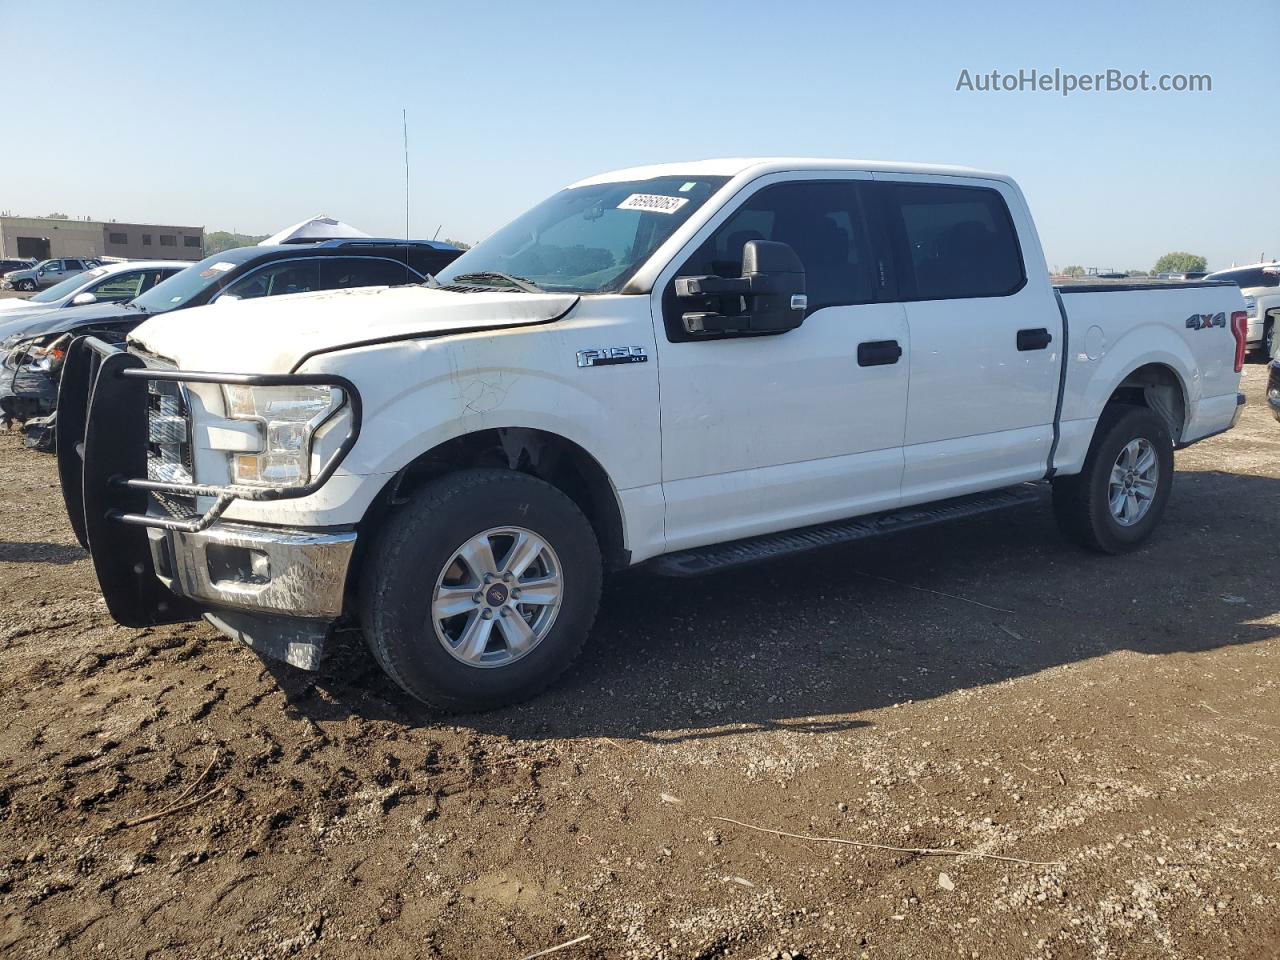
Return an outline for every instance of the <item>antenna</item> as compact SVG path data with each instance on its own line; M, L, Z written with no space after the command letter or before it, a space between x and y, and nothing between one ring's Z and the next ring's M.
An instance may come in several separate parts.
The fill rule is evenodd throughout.
M402 108L403 141L404 145L405 189L405 239L407 245L410 238L410 179L409 154L407 128L407 108Z

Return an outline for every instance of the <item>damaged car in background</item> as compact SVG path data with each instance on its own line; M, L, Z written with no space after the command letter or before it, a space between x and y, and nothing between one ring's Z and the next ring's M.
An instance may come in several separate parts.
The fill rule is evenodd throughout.
M0 417L23 423L27 446L50 450L54 435L58 386L66 346L75 336L92 335L108 342L120 342L134 327L155 316L211 304L226 305L259 298L314 291L423 283L463 253L448 243L370 238L338 238L308 242L292 242L238 248L217 253L176 273L124 303L95 303L67 308L7 322L0 313Z

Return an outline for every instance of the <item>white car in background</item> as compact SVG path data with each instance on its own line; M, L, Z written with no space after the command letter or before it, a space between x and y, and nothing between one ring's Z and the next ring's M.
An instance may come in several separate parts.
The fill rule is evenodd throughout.
M1248 343L1250 348L1259 350L1267 359L1276 356L1278 328L1280 324L1280 260L1226 269L1209 275L1204 279L1234 282L1240 288L1245 300L1248 322Z
M123 261L93 268L70 277L26 299L11 299L0 301L0 323L6 323L20 317L33 316L53 310L96 303L122 303L131 300L160 282L190 266L189 262L164 260Z

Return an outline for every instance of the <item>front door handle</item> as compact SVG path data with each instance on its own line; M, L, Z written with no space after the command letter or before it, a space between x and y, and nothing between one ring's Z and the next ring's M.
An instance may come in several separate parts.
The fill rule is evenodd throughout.
M897 363L903 352L897 340L886 340L884 341L871 341L860 343L857 350L857 361L860 366L893 365Z
M1036 328L1032 329L1025 329L1017 331L1017 350L1022 351L1043 350L1052 342L1053 338L1049 331L1045 328Z

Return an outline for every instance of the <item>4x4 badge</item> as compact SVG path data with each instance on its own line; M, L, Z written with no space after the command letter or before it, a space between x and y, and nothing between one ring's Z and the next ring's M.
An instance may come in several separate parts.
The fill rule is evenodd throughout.
M579 350L576 355L577 367L587 367L646 362L648 358L644 348L639 346Z
M1226 327L1226 317L1224 312L1220 312L1215 314L1195 314L1187 318L1185 326L1189 329L1207 329L1215 327Z

